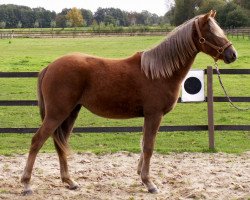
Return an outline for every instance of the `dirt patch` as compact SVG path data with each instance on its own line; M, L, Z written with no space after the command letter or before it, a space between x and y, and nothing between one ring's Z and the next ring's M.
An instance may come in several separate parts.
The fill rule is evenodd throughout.
M136 172L139 155L125 152L121 153L111 154L99 156L91 153L77 154L72 155L69 161L70 169L72 177L79 183L80 187L77 191L69 191L61 182L59 174L59 168L58 159L56 154L40 154L37 158L32 178L32 187L35 193L31 196L27 197L21 197L22 186L20 183L20 179L27 156L28 155L19 155L11 157L0 156L0 199L20 199L44 199L48 200L65 199L123 199L127 200L140 199L250 199L250 152L239 155L226 154L222 153L211 154L193 153L187 153L164 155L154 154L151 166L151 174L161 192L157 195L149 194L141 183L140 179Z

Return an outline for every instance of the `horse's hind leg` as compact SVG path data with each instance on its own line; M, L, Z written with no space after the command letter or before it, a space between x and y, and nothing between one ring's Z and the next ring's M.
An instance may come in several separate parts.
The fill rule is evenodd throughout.
M54 139L54 143L59 157L60 169L61 177L62 181L68 184L69 189L76 189L78 188L78 184L73 180L71 179L69 174L68 171L67 156L67 152L58 145L57 140ZM57 128L58 134L63 134L65 146L68 142L68 139L73 128L74 123L76 119L81 108L81 105L77 105L74 110L73 110L69 116L61 125L58 129Z
M142 146L142 154L139 163L138 168L138 173L140 173L143 184L145 185L150 193L157 193L158 191L157 187L155 185L150 178L149 174L150 162L154 147L155 139L162 118L162 114L157 114L159 115L145 116L144 127L144 132Z
M143 151L140 156L138 165L137 170L137 174L140 175L141 175L141 172L143 160ZM143 139L141 142L141 147L143 147Z
M53 132L54 132L58 125L58 122L56 121L52 121L48 120L45 118L42 125L33 137L31 143L29 154L24 172L22 176L21 181L24 185L24 189L22 193L24 195L28 195L32 193L32 191L30 187L30 183L31 175L34 163L38 152L45 142Z

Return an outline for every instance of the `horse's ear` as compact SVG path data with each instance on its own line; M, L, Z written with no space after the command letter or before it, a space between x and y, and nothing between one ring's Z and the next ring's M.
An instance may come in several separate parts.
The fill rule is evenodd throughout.
M216 10L213 10L211 16L211 17L215 18L216 14Z
M213 15L213 11L212 10L209 12L203 17L205 23L206 22L207 22L210 16L211 17Z
M201 26L202 26L207 23L209 19L212 15L213 10L212 12L212 10L206 14L202 17L200 18L199 22Z

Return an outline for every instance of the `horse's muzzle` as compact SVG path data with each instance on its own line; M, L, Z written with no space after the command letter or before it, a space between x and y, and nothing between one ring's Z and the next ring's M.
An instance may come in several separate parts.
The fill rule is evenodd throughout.
M233 48L235 47L230 46L232 47L227 48L224 52L224 62L227 64L234 62L237 58L237 53L235 49Z

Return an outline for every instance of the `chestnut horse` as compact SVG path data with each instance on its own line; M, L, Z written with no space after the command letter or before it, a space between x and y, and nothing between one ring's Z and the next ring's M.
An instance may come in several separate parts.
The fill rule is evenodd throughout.
M196 56L199 52L203 52L211 56L216 60L220 59L227 63L235 61L237 56L236 51L214 19L216 12L211 10L209 13L195 17L177 28L172 32L168 36L161 44L149 50L143 52L139 52L126 59L107 59L78 53L64 56L51 63L39 73L38 90L40 112L43 122L41 126L33 137L26 166L21 181L24 185L23 195L32 193L30 182L32 170L38 152L48 138L52 135L59 157L61 178L63 182L68 184L69 189L75 189L79 186L70 176L68 172L67 155L68 139L74 123L82 106L97 115L108 118L123 119L139 117L144 117L142 149L137 172L141 177L143 183L149 192L153 193L157 193L158 189L149 176L150 160L153 152L156 134L159 128L162 117L175 107L179 94L181 83L188 72Z

